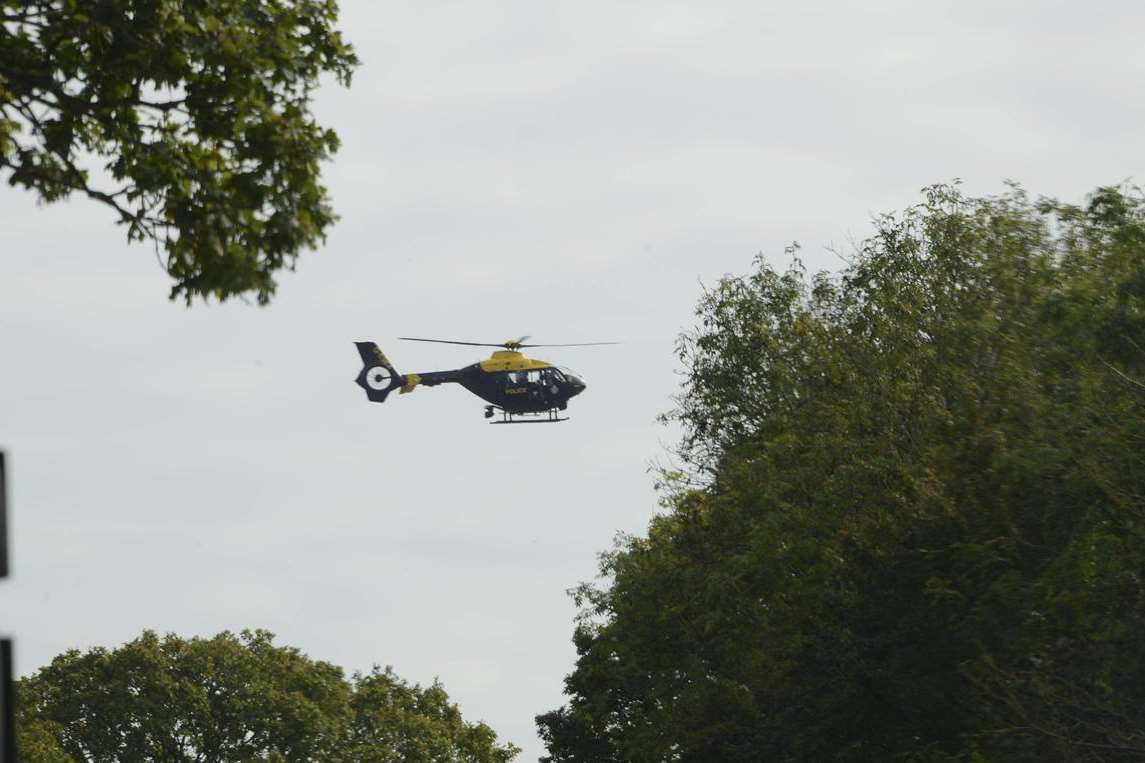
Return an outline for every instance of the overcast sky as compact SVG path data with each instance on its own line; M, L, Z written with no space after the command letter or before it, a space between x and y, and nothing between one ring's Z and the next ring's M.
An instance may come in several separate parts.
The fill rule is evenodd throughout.
M0 588L0 627L16 635L18 670L26 675L66 648L121 644L148 628L191 636L262 626L312 656L355 670L386 663L411 682L441 680L468 720L484 720L532 761L541 753L532 718L562 704L562 678L571 668L574 607L564 591L595 575L596 559L618 532L641 533L657 508L649 466L677 436L655 422L678 385L673 340L690 323L701 282L748 270L759 251L782 267L784 246L797 239L812 269L841 265L827 250L866 236L872 215L915 203L923 186L960 177L970 193L996 193L1012 178L1032 192L1079 202L1094 186L1143 178L1145 6L1138 2L974 1L756 2L343 2L343 27L363 61L351 88L323 87L316 112L344 141L325 175L341 220L322 249L303 256L266 310L239 302L188 309L166 300L169 284L150 247L126 244L108 209L82 199L42 208L29 193L0 186L0 444L10 455L14 576ZM376 340L402 373L460 367L483 357L479 349L397 342L397 335L499 341L522 333L549 342L624 341L622 346L533 352L584 374L589 388L570 405L571 421L553 426L488 427L480 400L456 386L424 389L373 406L352 380L360 369L353 340Z

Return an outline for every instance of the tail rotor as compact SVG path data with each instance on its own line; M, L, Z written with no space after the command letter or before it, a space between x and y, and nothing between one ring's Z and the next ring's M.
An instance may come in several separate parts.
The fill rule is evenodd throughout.
M377 345L372 342L354 342L363 363L363 368L355 379L356 383L365 391L369 400L373 402L384 402L390 393L403 387L406 378L399 374Z

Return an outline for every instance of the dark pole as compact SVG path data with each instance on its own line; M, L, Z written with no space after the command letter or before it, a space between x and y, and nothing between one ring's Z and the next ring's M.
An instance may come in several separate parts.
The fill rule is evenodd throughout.
M12 650L12 643L8 638L0 639L0 763L16 763L14 711L14 694ZM6 491L5 454L0 450L0 579L8 576L7 508Z
M8 552L6 508L5 454L0 450L0 579L8 575Z
M16 749L14 707L15 703L13 673L12 652L12 642L8 639L0 639L0 672L3 676L3 682L0 686L0 730L0 763L16 763Z

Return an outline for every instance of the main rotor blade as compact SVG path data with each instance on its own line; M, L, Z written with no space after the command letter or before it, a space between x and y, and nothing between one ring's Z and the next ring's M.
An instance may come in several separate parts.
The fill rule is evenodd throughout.
M521 344L520 347L575 347L590 346L613 345L623 344L620 342L593 342L591 343L552 344Z
M398 337L399 340L426 342L472 346L493 347L503 347L505 343L480 343L463 341L405 337Z
M400 337L399 340L451 344L469 346L519 348L550 347L575 347L623 344L619 342L601 342L558 344L526 344L517 339L499 343L483 343L453 340L446 340L426 338ZM521 337L522 340L529 337Z

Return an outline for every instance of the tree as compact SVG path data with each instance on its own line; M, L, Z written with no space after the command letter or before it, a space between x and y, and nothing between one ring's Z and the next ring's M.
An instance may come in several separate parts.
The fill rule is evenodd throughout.
M388 668L346 680L338 667L310 659L293 648L274 646L270 633L245 631L238 636L225 632L209 639L164 637L149 632L115 650L69 651L18 685L18 739L22 760L37 763L114 760L213 763L240 761L333 761L337 763L504 763L516 756L516 747L496 744L496 736L485 724L466 724L439 684L424 689L404 683Z
M465 724L456 705L450 704L446 693L438 682L425 689L410 686L396 677L390 669L354 676L354 692L351 702L353 718L346 732L337 759L338 763L434 763L456 761L460 763L505 763L516 757L518 750L514 745L497 746L495 733L486 724Z
M7 173L9 184L31 189L49 203L78 192L112 207L131 241L151 240L162 249L166 270L175 281L170 298L226 298L252 292L263 305L273 296L277 271L292 267L301 248L315 247L335 219L319 177L319 165L339 146L335 132L317 125L310 112L310 95L324 72L346 85L358 58L334 28L338 13L335 0L0 0L0 175Z
M1099 188L1084 207L1028 198L1018 187L998 198L973 199L940 185L904 214L883 216L842 274L808 277L798 261L781 273L759 260L756 273L724 279L699 302L697 328L679 341L687 378L674 414L684 426L680 473L664 475L672 488L646 536L625 539L603 559L601 584L581 586L576 667L566 681L567 705L537 718L552 761L1043 760L1118 761L1145 756L1145 463L1145 198L1131 189Z

